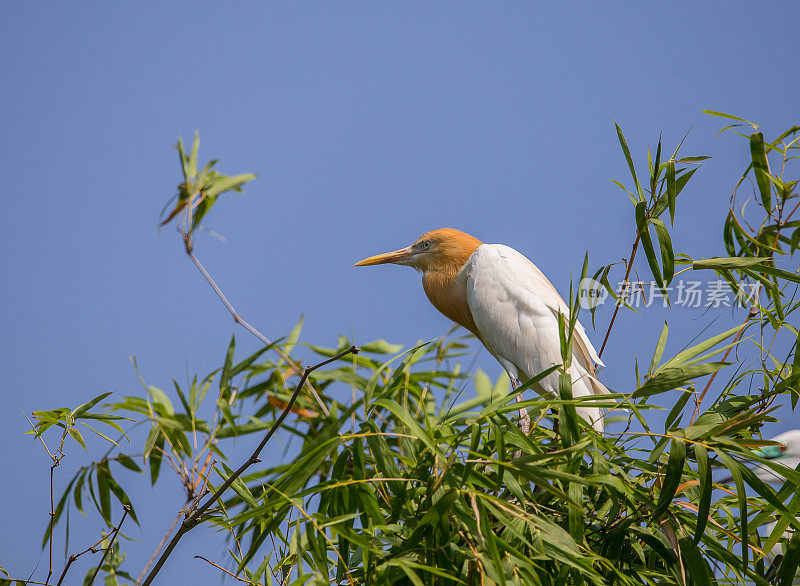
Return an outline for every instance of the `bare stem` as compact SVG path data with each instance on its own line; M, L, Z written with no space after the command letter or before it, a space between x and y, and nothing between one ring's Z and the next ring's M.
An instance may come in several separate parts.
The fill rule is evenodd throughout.
M235 322L241 325L262 342L266 346L272 345L271 341L253 326L243 319L228 300L220 288L208 272L193 253L193 247L189 233L181 231L182 236L186 253L201 273L230 313L233 317ZM302 370L301 365L294 360L279 348L275 345L274 351L299 374ZM326 416L329 415L329 411L311 383L307 381L307 388L316 401L321 410Z
M48 584L53 571L52 563L53 549L53 534L55 513L54 510L53 485L53 479L54 469L58 464L58 460L54 458L53 463L50 468L50 503L51 507L50 512L49 535L49 569L45 584Z
M131 509L130 505L123 505L124 512L119 522L109 535L110 539L108 547L103 548L104 554L91 579L88 583L88 586L91 586L95 578L106 558L109 552L113 547L114 541L123 523ZM74 561L83 555L89 552L96 553L95 548L104 540L109 536L105 536L91 546L79 553L70 555L56 585L57 586L61 585L67 573Z
M223 572L239 581L249 584L251 583L250 581L242 578L234 574L226 569L215 563L200 555L197 555L193 557L196 559L200 559L206 562L215 567Z
M179 511L177 515L166 533L153 553L145 566L136 580L136 584L140 584L149 569L156 559L162 548L163 548L181 517L183 511Z
M87 548L78 554L74 554L70 555L67 563L59 578L59 580L55 586L60 586L67 572L72 564L76 560L83 555L90 552L95 553L97 552L96 547L102 543L108 536L104 536L92 545Z
M637 231L636 239L633 244L631 253L626 265L626 272L623 281L623 291L626 291L628 280L633 264L640 240L640 236ZM615 304L615 308L610 322L598 355L601 359L605 348L615 321L618 312L622 304L621 300Z
M208 499L191 513L187 512L187 516L174 536L168 544L153 568L141 586L146 586L150 585L174 549L185 533L194 528L200 521L201 517L233 482L243 474L251 465L260 462L259 455L270 439L277 431L290 412L301 390L312 372L349 354L357 354L360 350L355 345L320 363L306 367L290 399L281 414L251 455L234 473L230 475Z
M63 446L67 431L65 428L59 448L54 455L48 450L52 460L52 464L50 468L50 481L49 485L50 491L50 511L49 534L48 538L49 546L49 569L45 584L48 584L53 572L53 537L55 516L54 503L54 494L53 485L54 469L59 465L61 460L64 456L63 450Z

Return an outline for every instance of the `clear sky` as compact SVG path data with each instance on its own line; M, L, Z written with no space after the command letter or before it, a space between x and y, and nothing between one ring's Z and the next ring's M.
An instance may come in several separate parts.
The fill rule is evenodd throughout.
M730 192L748 157L747 142L716 134L722 123L699 113L709 107L757 120L771 136L800 121L797 34L800 10L795 2L635 3L472 2L416 3L91 2L73 3L7 1L0 4L0 171L3 210L0 219L2 332L0 351L5 407L0 427L3 518L0 524L0 563L21 577L48 565L38 546L47 520L47 456L25 432L25 411L78 404L107 390L119 396L141 392L128 357L135 353L147 381L166 389L171 378L218 367L235 325L184 255L173 230L157 231L158 213L179 180L174 142L201 130L201 160L219 156L222 172L258 172L261 177L214 209L205 224L227 237L225 244L201 233L196 251L246 318L271 337L281 337L305 313L305 341L333 346L340 332L362 343L379 337L407 345L444 334L449 324L427 303L415 272L397 267L351 268L362 257L407 245L429 228L458 227L488 242L503 242L527 254L564 294L587 249L593 267L627 256L635 233L628 199L608 180L628 177L612 123L619 121L637 158L663 134L665 145L672 148L691 127L684 153L714 155L679 200L674 247L704 256L722 255L720 232ZM665 312L650 309L642 315L624 314L606 352L605 382L618 390L631 389L634 356L648 362ZM165 480L155 495L140 481L133 492L143 527L128 526L130 571L136 575L182 502L178 485ZM162 575L161 583L216 583L218 577L195 554L219 560L220 537L199 532L186 538ZM667 314L673 333L666 352L678 350L716 317L715 332L742 319L729 311L673 310ZM97 518L76 521L70 551L84 547L101 528ZM57 486L88 458L74 448L56 472ZM484 351L476 362L495 378L502 370ZM599 346L610 312L600 310L594 339ZM243 330L237 333L242 352L258 344ZM775 433L798 423L774 424Z

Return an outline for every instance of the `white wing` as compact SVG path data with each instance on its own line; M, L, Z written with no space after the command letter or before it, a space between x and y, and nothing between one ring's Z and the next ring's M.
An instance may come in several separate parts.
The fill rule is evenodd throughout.
M568 316L569 308L541 271L523 255L511 248L500 244L483 244L474 252L464 267L467 284L467 298L470 310L484 344L510 374L523 380L561 362L558 322L559 312ZM574 333L573 360L569 372L573 381L573 395L577 397L607 393L607 389L595 378L594 364L602 364L583 327L578 322ZM578 407L578 413L599 431L604 429L599 407ZM558 395L558 374L552 374L540 383L540 391Z

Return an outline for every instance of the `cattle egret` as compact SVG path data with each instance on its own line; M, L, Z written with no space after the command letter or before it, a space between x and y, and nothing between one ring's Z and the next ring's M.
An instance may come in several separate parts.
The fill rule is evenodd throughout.
M409 266L422 273L423 288L430 302L443 314L475 335L508 373L513 387L555 365L562 364L558 322L559 314L569 316L569 307L543 273L523 255L510 247L499 244L487 244L459 230L444 228L425 233L407 248L370 257L358 262L355 267L390 263ZM573 396L577 398L602 394L610 392L596 378L595 365L603 365L581 324L576 323L573 339L573 360L568 370L573 382ZM600 409L594 406L577 406L576 411L600 433L604 429ZM553 373L538 383L537 393L558 396L558 374Z

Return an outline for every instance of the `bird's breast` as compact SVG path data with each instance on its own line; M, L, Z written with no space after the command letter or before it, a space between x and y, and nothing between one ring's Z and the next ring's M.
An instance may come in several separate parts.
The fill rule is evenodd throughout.
M448 269L429 269L422 274L423 287L430 302L445 316L468 330L480 339L481 338L468 304L466 288L466 273L462 270L450 268Z

